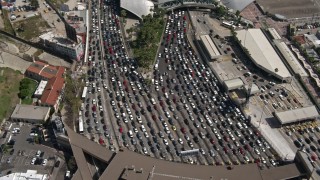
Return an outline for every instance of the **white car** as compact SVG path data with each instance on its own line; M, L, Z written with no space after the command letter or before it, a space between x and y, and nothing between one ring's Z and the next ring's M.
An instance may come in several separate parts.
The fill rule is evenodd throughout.
M38 158L34 157L31 162L32 165L34 165L37 159Z
M183 144L183 140L180 138L179 137L178 142L181 144Z
M163 139L164 144L168 146L169 144L167 140L168 139Z
M39 149L36 154L37 157L40 157L41 151Z
M43 167L44 166L47 164L48 160L46 159L44 159L42 163Z

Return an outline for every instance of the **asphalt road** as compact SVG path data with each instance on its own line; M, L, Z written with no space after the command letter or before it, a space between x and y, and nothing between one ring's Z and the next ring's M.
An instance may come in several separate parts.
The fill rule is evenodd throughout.
M128 57L124 48L119 27L118 9L107 3L99 18L93 18L94 29L99 28L91 33L90 51L91 57L88 74L88 84L90 93L84 102L88 108L84 114L88 120L86 127L92 129L91 136L103 139L108 148L111 143L109 138L113 136L113 143L117 138L120 146L124 146L136 152L155 157L173 161L204 164L235 164L252 162L267 159L264 164L271 167L269 160L274 158L268 145L258 131L251 127L249 122L230 100L213 74L188 43L186 36L189 19L186 12L179 11L170 14L162 45L159 50L158 61L158 68L155 72L151 85L147 85L141 74L137 72L137 64L135 60ZM183 153L194 149L199 150L198 156L179 156ZM100 115L99 108L101 103L103 111ZM97 117L93 117L96 111ZM107 131L109 135L104 137ZM103 89L105 83L107 88Z

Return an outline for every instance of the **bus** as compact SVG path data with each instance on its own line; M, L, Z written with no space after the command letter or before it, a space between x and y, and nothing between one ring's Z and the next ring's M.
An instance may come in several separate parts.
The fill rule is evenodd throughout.
M229 28L234 28L237 27L228 22L224 21L222 22L222 26Z
M87 92L88 87L84 87L82 95L82 99L86 98Z
M82 134L83 134L84 129L83 128L83 121L82 117L79 117L79 133Z

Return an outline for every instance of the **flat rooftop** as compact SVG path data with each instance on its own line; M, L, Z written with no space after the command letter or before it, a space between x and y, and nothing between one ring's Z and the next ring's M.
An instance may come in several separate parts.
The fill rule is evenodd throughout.
M73 41L72 41L65 37L59 34L54 34L54 33L50 31L51 32L48 32L39 36L39 38L50 42L56 43L62 46L69 47L73 47L77 44ZM77 36L78 40L78 42L81 42L81 38Z
M220 60L213 62L209 62L210 65L214 71L215 74L218 78L220 82L222 82L233 79L237 78L241 78L243 82L246 83L245 79L242 79L243 78L244 78L242 73L238 70L236 65L232 62L231 57L230 59Z
M221 55L216 46L209 35L201 35L200 38L206 49L209 54L210 58L213 59L217 56Z
M236 31L237 35L237 37L240 41L241 45L246 48L249 52L255 64L259 67L277 77L281 79L285 79L291 77L291 75L286 67L272 46L264 34L261 30L262 29L247 29Z
M309 106L307 107L299 108L291 110L281 112L277 112L276 111L275 116L279 121L282 125L285 124L297 122L305 120L313 119L319 117L319 114L315 106Z
M29 105L17 104L11 116L12 119L28 119L41 120L45 120L45 119L48 114L50 110L50 107L37 106Z

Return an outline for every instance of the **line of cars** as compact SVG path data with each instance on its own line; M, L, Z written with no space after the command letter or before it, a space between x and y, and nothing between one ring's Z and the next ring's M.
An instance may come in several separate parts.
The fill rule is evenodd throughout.
M309 155L309 160L315 162L319 165L320 153L320 128L315 121L311 121L310 122L306 122L298 125L295 125L284 127L284 131L287 136L291 141L289 141L295 145L297 149L301 149L301 150Z
M269 166L274 165L274 157L270 147L257 130L253 130L249 122L223 91L213 74L197 56L186 40L187 26L187 18L184 11L175 12L169 16L162 45L159 50L158 60L155 66L154 76L152 85L148 86L141 74L137 72L137 62L126 55L122 40L118 23L118 11L112 2L107 2L104 8L110 11L104 11L103 27L102 31L104 48L106 54L105 58L110 84L108 95L114 118L116 120L123 145L135 151L148 155L169 160L191 162L197 161L202 164L237 164L258 161ZM182 157L180 152L199 148L200 155L196 157Z

